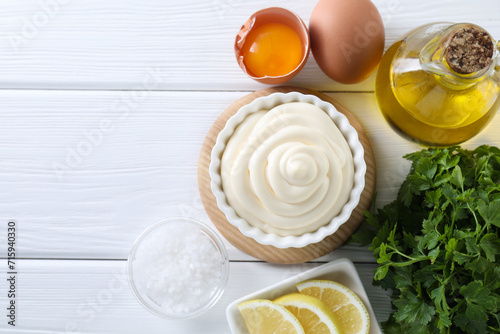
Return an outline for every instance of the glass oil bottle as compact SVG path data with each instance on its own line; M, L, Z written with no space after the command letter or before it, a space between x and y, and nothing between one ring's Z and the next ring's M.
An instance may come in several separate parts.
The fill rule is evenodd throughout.
M464 142L479 133L494 116L500 104L500 68L497 64L499 56L498 46L484 29L476 25L465 23L456 24L446 23L437 23L420 27L410 32L407 36L390 47L384 55L377 73L375 92L379 108L389 123L399 132L413 140L426 145L437 146L448 146Z

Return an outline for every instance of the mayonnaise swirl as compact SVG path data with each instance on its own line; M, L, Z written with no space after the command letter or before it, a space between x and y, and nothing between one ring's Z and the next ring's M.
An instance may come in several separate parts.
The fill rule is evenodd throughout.
M333 121L321 108L308 103L294 102L282 104L268 111L262 110L248 115L236 129L227 144L221 159L222 186L228 202L238 215L252 225L268 233L274 233L281 236L300 235L317 230L321 226L327 224L337 215L348 200L353 184L354 171L352 154L344 137Z

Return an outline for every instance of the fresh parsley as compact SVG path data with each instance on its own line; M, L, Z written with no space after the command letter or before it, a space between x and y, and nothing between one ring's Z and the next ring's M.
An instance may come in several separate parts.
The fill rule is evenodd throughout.
M400 188L396 200L373 213L365 212L365 223L362 229L353 236L352 240L365 245L369 243L378 264L374 277L374 282L392 291L392 303L394 311L388 321L383 324L385 333L500 333L500 269L498 265L500 257L500 148L483 145L471 151L458 147L425 149L405 156L412 164L409 173Z

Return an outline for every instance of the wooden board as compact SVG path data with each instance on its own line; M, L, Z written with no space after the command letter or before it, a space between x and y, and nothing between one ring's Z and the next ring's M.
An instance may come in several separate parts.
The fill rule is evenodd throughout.
M198 181L200 193L206 212L220 232L229 242L242 251L261 260L277 263L300 263L315 259L329 253L343 244L358 227L362 220L363 210L368 209L371 204L375 190L376 172L374 155L368 138L361 124L354 115L332 98L315 91L298 87L273 87L260 90L243 97L232 104L217 118L207 135L201 150L198 166ZM359 204L353 212L349 220L340 227L337 232L314 244L301 248L290 248L282 249L268 245L262 245L253 239L243 235L238 228L228 222L224 214L218 207L210 186L209 168L211 157L211 152L219 133L224 127L228 119L232 116L243 106L250 103L256 98L278 92L293 92L316 95L323 100L331 103L348 118L349 122L358 132L359 137L365 151L365 159L367 166L367 172L365 178L365 188L361 195Z

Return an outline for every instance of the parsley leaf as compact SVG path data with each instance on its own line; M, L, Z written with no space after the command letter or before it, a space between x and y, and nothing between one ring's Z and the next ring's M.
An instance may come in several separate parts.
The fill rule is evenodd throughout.
M418 321L420 324L424 325L430 322L432 317L435 312L434 308L421 299L411 292L408 292L407 294L400 296L402 297L394 302L394 303L398 309L394 315L396 320L410 323Z
M352 238L368 242L378 265L374 275L374 282L386 289L391 289L394 312L383 326L385 333L500 333L500 328L500 236L500 148L483 145L471 151L457 147L426 149L403 156L412 162L408 175L402 184L394 201L375 212L365 212L365 227Z
M486 257L489 261L494 262L497 255L500 254L500 239L497 234L491 233L490 233L483 236L479 244L480 248L484 251Z
M500 227L500 200L496 200L487 204L482 200L480 200L478 204L478 210L480 215L482 216L486 223L496 225L494 226Z

